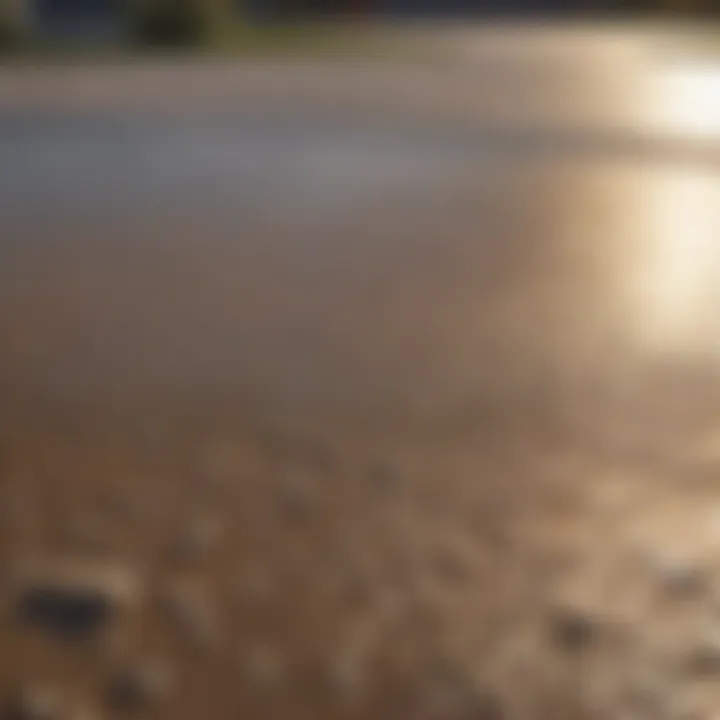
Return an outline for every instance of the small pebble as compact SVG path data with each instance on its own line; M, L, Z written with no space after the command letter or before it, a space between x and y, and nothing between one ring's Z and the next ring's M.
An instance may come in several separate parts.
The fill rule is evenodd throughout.
M28 685L21 688L10 702L3 717L9 720L58 720L62 715L62 704L58 695L51 689L37 685Z
M659 556L651 559L652 570L660 589L672 597L678 599L697 596L706 590L707 577L703 568L690 561L685 560L679 557Z
M269 598L272 594L275 588L275 580L270 569L262 566L250 566L243 570L239 578L237 585L237 597L241 600L264 600Z
M484 692L477 698L475 706L473 709L473 718L476 720L504 720L506 715L501 702L492 692Z
M367 475L367 484L378 493L386 495L396 490L400 484L400 473L386 464L380 463L369 469Z
M90 703L86 703L73 709L72 713L68 714L69 720L99 720L103 716L94 705Z
M126 711L139 709L157 704L167 699L172 690L173 682L173 676L171 668L164 662L156 660L145 660L124 668L111 679L107 696L109 706L114 710Z
M215 548L222 539L223 531L223 525L216 516L203 516L196 519L189 524L180 540L178 548L178 553L181 558L190 560L205 556Z
M433 566L438 579L445 582L454 582L461 581L467 578L469 574L469 569L465 560L461 557L460 553L450 548L441 548L436 551L433 556Z
M271 646L264 644L260 644L250 648L244 652L241 662L242 667L252 681L257 684L265 686L272 685L280 681L284 672L282 656Z
M284 479L280 484L278 502L280 509L287 520L292 521L303 521L307 519L316 504L317 498L317 492L312 482L306 478L293 476Z
M599 629L596 620L587 613L575 608L557 608L550 622L550 629L552 638L557 647L568 652L579 652L585 650L595 641Z
M348 651L342 651L333 658L328 669L328 674L331 687L344 699L352 700L362 693L366 683L367 668L363 659L359 654Z
M205 649L212 649L218 646L220 639L220 634L216 617L208 597L203 588L195 584L180 583L170 588L164 597L164 606L170 619L180 630L186 639L196 646Z
M720 633L715 632L702 640L698 645L690 654L688 665L689 672L694 675L705 676L720 676Z

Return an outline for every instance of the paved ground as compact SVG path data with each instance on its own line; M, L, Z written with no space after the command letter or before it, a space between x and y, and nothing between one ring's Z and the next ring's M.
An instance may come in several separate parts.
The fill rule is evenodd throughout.
M713 128L720 129L720 85L705 61L670 55L667 34L544 27L456 32L422 62L254 63L163 61L116 66L0 68L0 561L1 565L0 688L23 717L43 717L43 702L62 718L130 713L159 717L438 718L712 718L718 698L712 682L720 664L714 559L720 540L715 489L720 188Z

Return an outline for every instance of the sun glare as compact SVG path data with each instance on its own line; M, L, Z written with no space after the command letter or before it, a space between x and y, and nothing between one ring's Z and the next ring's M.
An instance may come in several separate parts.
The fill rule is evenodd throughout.
M656 96L656 105L657 115L664 130L685 135L691 135L701 138L720 137L720 68L715 65L677 65L669 68L659 75L660 89Z

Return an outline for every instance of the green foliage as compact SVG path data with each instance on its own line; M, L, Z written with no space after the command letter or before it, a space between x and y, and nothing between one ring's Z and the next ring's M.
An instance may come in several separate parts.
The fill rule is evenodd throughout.
M14 9L9 0L0 0L0 52L6 52L15 48L20 44L23 34L21 30L18 18L13 11Z
M215 44L217 40L234 20L231 10L231 0L144 0L135 0L127 10L127 20L130 38L138 45L153 47L170 47L201 46Z

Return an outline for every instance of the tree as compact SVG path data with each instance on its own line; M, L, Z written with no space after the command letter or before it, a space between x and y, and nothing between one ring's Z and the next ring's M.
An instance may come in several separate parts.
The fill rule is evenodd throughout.
M142 44L164 46L201 45L211 43L223 34L235 19L235 4L233 0L130 0L127 4L127 14L131 37Z
M7 49L15 45L27 34L31 20L30 11L30 6L27 0L0 0L0 49Z

